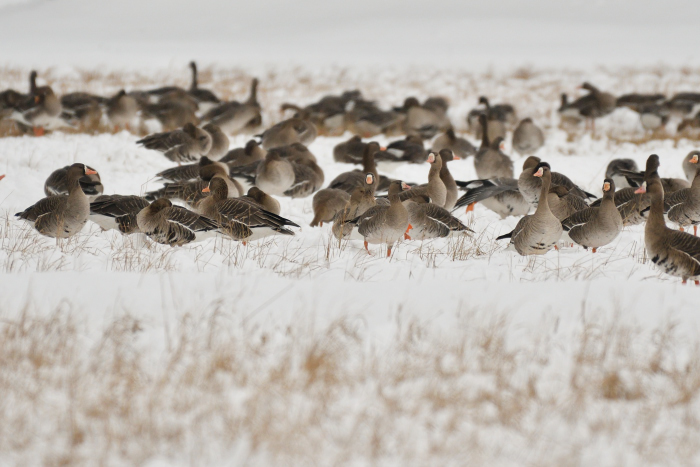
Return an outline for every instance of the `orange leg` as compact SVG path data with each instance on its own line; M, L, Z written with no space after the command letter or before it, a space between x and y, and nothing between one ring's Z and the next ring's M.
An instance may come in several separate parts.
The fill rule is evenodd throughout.
M247 243L247 241L242 241L242 244L245 246L247 246L248 241Z
M700 280L695 280L694 282L696 286L700 286Z
M408 232L413 228L411 224L409 224L407 228L405 233L404 234L404 239L407 240L411 240L411 237L410 237Z
M466 213L475 211L474 210L474 206L476 205L476 202L472 203L467 206Z
M323 226L323 222L321 220L320 225L321 228Z
M33 131L35 136L41 136L45 135L45 131L43 127L33 127Z
M369 255L371 255L371 253L368 248L368 242L366 241L364 241L364 247Z
M694 235L697 236L697 225L694 225L693 227L694 231Z
M387 258L389 258L391 256L392 248L391 246L388 246L387 251Z
M682 232L684 232L684 228L681 226L680 225L679 230Z
M557 250L558 252L559 249L557 245L554 245L555 250Z
M683 278L682 283L684 286L687 282L687 280L685 279L684 280Z
M592 253L596 253L597 249L598 248L592 248Z

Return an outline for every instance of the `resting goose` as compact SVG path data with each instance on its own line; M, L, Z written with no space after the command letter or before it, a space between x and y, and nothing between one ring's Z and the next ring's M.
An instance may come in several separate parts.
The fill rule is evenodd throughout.
M483 126L480 117L485 116L489 124L488 134L490 139L493 140L498 137L506 138L506 124L513 125L516 120L514 107L508 104L502 104L491 106L490 101L484 96L479 97L479 105L484 107L478 107L469 112L467 116L467 121L469 129L476 135L481 135L483 131Z
M375 142L370 142L365 147L365 151L363 155L362 170L357 169L352 171L342 173L329 183L328 188L341 190L351 194L356 187L365 185L365 173L373 173L378 179L378 190L387 189L390 182L386 177L382 177L378 175L377 169L375 161L375 157L380 150L379 144Z
M542 178L534 175L537 171L542 159L534 156L530 156L523 162L523 169L518 179L518 187L523 197L535 207L538 203L541 190ZM557 172L551 172L551 183L554 185L560 185L568 189L572 194L580 197L584 200L588 198L595 198L595 196L581 189L566 176Z
M689 162L696 165L696 175L693 180L691 187L679 190L665 198L666 207L668 219L679 226L680 230L683 231L685 227L692 225L694 230L694 234L697 235L697 225L700 224L700 175L700 164L698 164L698 157L697 155Z
M664 191L657 173L653 172L647 175L645 183L636 190L642 194L647 193L651 198L650 210L645 227L645 246L648 255L656 266L666 273L674 276L681 277L684 284L689 279L694 279L696 285L700 285L700 237L693 236L688 233L670 229L666 226L664 218Z
M478 178L485 179L501 177L509 178L513 178L513 163L511 159L500 150L503 137L498 137L491 142L488 133L488 123L485 115L480 115L479 119L482 129L482 143L474 159L474 164Z
M393 129L400 128L406 115L393 111L384 111L378 108L374 102L368 101L361 99L353 99L346 104L345 122L347 129L353 133L364 138L370 138L382 133L388 134L394 133Z
M435 139L432 145L432 151L439 152L443 149L448 149L452 151L456 157L463 159L476 154L477 150L469 141L464 138L456 136L454 130L450 128L442 135Z
M290 110L297 112L304 112L308 113L309 117L322 134L339 136L345 131L345 110L349 102L361 98L360 90L344 91L341 95L329 95L325 96L318 101L303 108L294 104L286 103L281 106L281 111Z
M72 166L66 166L51 173L45 182L44 187L45 196L69 195L71 187L71 181L68 175L69 171ZM105 191L99 174L93 167L85 166L92 174L83 176L78 180L83 191L91 201L95 197L100 195Z
M224 164L214 162L208 164L199 166L199 176L193 179L170 183L166 183L162 188L151 192L147 192L145 197L150 201L162 198L182 200L197 210L198 203L203 199L202 189L207 186L210 180L215 177L219 177L223 179L228 187L228 192L229 196L234 197L243 196L244 190L240 183L236 180L231 178L228 173L228 167Z
M151 203L144 197L130 195L103 195L98 197L90 203L90 214L89 219L97 224L104 230L116 229L125 234L140 233L137 221L137 214Z
M199 120L195 114L197 107L196 103L178 99L166 99L154 104L149 103L140 105L141 111L141 115L144 120L149 119L157 119L160 123L164 131L172 131L182 127L188 124L193 125L197 125Z
M257 187L251 187L248 191L246 195L241 197L241 198L250 202L253 202L260 206L261 208L274 214L279 215L281 211L280 202Z
M347 223L357 226L359 234L364 237L364 246L368 254L371 254L368 248L368 244L387 244L387 257L390 257L393 245L403 238L409 226L408 217L408 211L399 198L400 193L404 190L410 190L409 186L399 180L393 180L389 188L389 205L376 205Z
M261 147L259 142L253 139L254 140L249 140L243 148L236 148L229 151L220 161L229 165L229 167L237 167L247 165L264 159L267 152Z
M551 184L551 173L547 164L541 162L538 166L534 176L542 178L542 183L539 197L540 201L534 214L524 216L518 223L513 231L496 239L510 238L510 243L520 255L543 255L557 245L562 233L562 226L560 221L554 216L549 208L547 195Z
M643 106L639 109L640 119L643 128L648 131L655 131L665 127L670 118L668 110L662 106L657 104L648 104Z
M200 88L198 81L198 72L196 63L192 60L189 65L192 72L192 79L190 88L187 92L198 102L199 111L205 113L212 108L221 102L219 98L211 91L207 89Z
M423 140L419 137L414 135L408 135L405 139L392 142L386 148L386 150L375 155L375 160L379 161L394 162L424 163L427 154L423 144Z
M362 142L361 136L354 135L350 139L335 146L333 152L333 157L335 162L348 163L355 164L362 163L367 143Z
M80 181L82 177L96 174L95 170L91 170L83 164L77 163L69 167L66 176L70 192L66 195L48 196L21 212L14 215L30 222L38 232L45 236L59 238L68 238L73 236L81 230L87 221L90 210L89 200L81 188Z
M690 115L695 115L698 111L700 107L700 93L691 92L676 93L672 98L666 101L663 105L672 113L678 116L683 117Z
M575 212L588 208L588 206L582 198L571 193L568 189L561 185L556 185L551 187L547 196L548 198L548 203L551 211L561 222Z
M692 150L684 159L682 165L683 170L685 175L688 180L692 183L696 175L698 160L700 156L700 150Z
M139 106L137 100L133 97L129 95L122 89L115 95L107 100L104 104L107 117L115 132L123 128L129 130L129 126L136 116L139 110Z
M623 220L614 202L615 190L615 181L607 177L603 185L603 199L599 207L588 207L572 214L562 221L562 226L568 233L569 238L585 248L591 248L594 254L597 249L610 243L619 235L623 226Z
M650 104L660 104L667 98L662 94L641 94L634 93L630 94L626 94L618 97L616 101L616 107L626 107L637 112L640 112L642 108Z
M314 216L310 224L310 227L323 226L323 222L329 222L333 220L339 212L343 211L350 202L351 195L344 190L333 188L325 188L317 192L313 198L312 204Z
M532 206L521 194L518 187L518 180L511 178L495 178L483 180L474 180L466 182L457 182L462 188L466 190L465 194L456 201L454 209L467 206L467 212L473 211L475 204L479 202L488 209L495 212L503 219L509 216L522 216L527 214Z
M209 186L204 188L203 192L211 192L211 196L205 198L205 202L201 203L202 214L216 221L221 232L235 240L246 242L277 234L294 235L292 231L284 227L289 226L300 227L293 222L278 215L263 209L255 202L251 202L245 198L228 198L227 185L220 177L215 177L210 181Z
M314 124L303 115L299 115L287 120L280 122L263 132L261 138L262 147L267 150L278 147L286 146L295 143L300 143L306 145L311 144L315 139L317 135L317 130Z
M207 154L212 149L212 137L207 131L198 128L191 123L187 123L181 130L152 134L136 142L147 149L158 151L165 155L169 160L180 163L198 160L202 156Z
M444 112L436 112L431 109L421 106L418 100L413 97L408 97L401 108L395 108L395 110L406 115L403 121L403 130L406 135L414 135L424 139L430 139L436 135L439 131L443 131L451 127L449 120Z
M0 120L11 117L16 107L29 98L29 95L20 93L12 89L8 89L0 92Z
M339 240L346 238L352 234L353 230L353 225L347 222L361 215L369 209L377 204L374 194L376 190L376 176L372 173L366 173L363 185L355 188L352 193L348 204L335 216L332 231L335 237Z
M172 246L181 246L198 239L198 235L207 232L214 231L218 228L217 223L213 220L199 215L183 207L172 205L170 200L163 198L155 201L140 211L136 217L138 227L140 232L144 233L155 242Z
M248 100L242 103L237 101L224 102L208 111L202 118L203 121L215 124L228 134L238 134L256 127L262 124L260 103L257 100L257 90L259 83L258 79L256 78L252 81L250 94Z
M201 129L210 134L212 141L212 145L206 155L209 159L218 161L228 153L230 141L224 132L216 125L212 123L208 123Z
M474 232L470 228L463 224L460 220L453 216L445 209L433 203L417 203L410 200L406 206L408 213L409 225L406 238L414 240L423 240L431 238L437 238L446 237L455 232Z
M518 125L513 134L512 141L513 149L522 156L528 156L533 154L539 150L544 144L544 135L541 129L536 125L534 123L531 118L524 118Z

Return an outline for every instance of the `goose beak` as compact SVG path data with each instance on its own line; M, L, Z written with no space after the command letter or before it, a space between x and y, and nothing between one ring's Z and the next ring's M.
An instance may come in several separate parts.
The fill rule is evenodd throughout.
M610 189L610 183L606 182L605 184L604 182L603 190L604 192L608 192Z
M694 155L689 162L695 164L697 164L699 159L698 156L699 155Z
M458 155L453 155L453 160L461 160L461 157L457 156Z
M209 187L208 186L204 188L203 187L202 192L207 193L211 192L210 191Z
M637 194L642 194L647 192L647 185L645 181L634 193Z
M433 163L435 162L435 154L431 152L428 156L427 161L427 162L432 164Z
M380 151L385 151L388 149L385 147L380 147Z
M499 149L503 150L505 147L504 143L502 143L499 145Z
M0 175L0 180L4 179L6 175L2 174L4 175Z
M371 175L367 175L366 178L366 184L372 184L373 182L373 176Z
M542 177L543 175L543 169L541 166L535 174L534 172L534 176L537 177Z
M85 175L93 175L97 174L97 171L87 168L85 170Z
M404 182L402 182L401 186L403 190L409 190L412 188L409 185Z

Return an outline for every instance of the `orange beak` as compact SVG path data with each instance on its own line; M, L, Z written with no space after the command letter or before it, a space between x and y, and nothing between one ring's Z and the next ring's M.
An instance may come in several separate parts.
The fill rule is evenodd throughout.
M646 182L644 182L636 191L635 189L635 194L643 194L647 192Z
M85 170L85 174L88 175L93 175L97 174L97 171L87 168Z
M2 174L4 175L0 175L0 179L1 181L4 177L5 178L6 175Z
M386 151L388 149L385 147L380 147L381 152L382 151Z
M402 182L402 189L405 190L410 190L411 188L411 186L410 186L404 182Z
M208 186L206 187L203 189L202 188L202 192L207 193L211 192L210 191L209 187Z
M461 158L459 156L453 155L453 160L461 160Z
M533 175L536 177L542 177L543 175L543 169L541 166L538 171Z
M698 156L699 155L694 155L689 162L692 163L697 164L699 159Z

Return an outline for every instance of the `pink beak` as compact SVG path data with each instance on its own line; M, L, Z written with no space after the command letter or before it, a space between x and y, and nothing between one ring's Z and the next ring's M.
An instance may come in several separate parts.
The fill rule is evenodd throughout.
M633 193L638 194L643 194L647 192L646 182L645 182Z

